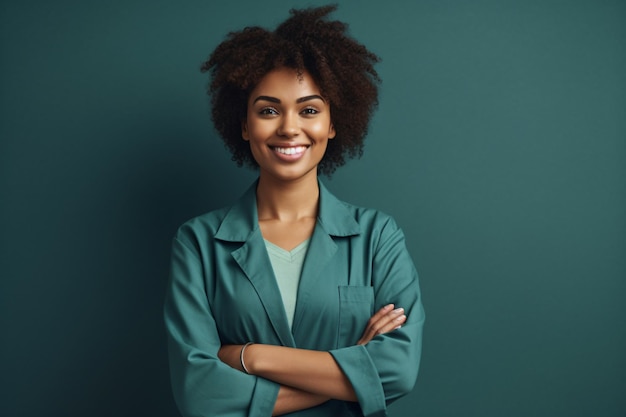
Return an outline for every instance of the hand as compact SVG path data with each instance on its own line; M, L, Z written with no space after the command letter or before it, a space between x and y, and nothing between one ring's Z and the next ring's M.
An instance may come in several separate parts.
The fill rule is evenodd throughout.
M389 332L398 328L406 321L406 316L403 308L398 308L394 309L394 304L388 304L382 308L372 316L368 322L363 334L357 343L357 345L364 345L371 341L375 336Z

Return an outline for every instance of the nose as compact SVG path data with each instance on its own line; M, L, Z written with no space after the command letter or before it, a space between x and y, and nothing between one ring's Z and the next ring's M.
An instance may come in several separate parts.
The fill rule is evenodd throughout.
M287 112L283 116L277 132L279 136L283 136L289 138L297 136L300 132L300 128L298 119L297 115L291 112Z

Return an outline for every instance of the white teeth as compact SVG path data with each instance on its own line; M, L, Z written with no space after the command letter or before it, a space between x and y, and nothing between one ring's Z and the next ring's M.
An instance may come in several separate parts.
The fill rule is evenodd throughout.
M304 152L306 150L306 146L297 146L295 147L288 147L284 148L278 147L274 147L274 151L287 155L292 155Z

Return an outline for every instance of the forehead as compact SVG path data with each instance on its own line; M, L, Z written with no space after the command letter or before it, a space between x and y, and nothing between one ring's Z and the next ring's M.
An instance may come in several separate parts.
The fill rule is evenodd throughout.
M320 89L307 71L298 72L297 70L283 67L273 70L264 76L252 91L250 95L250 101L261 95L275 97L280 99L289 101L298 99L298 98L310 95L320 95Z

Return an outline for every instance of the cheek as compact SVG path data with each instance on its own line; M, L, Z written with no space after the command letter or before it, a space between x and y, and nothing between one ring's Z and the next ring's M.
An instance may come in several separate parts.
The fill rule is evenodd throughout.
M270 123L253 123L248 126L248 130L249 140L252 142L259 142L264 141L271 136L275 129L271 125Z
M311 126L310 127L310 132L315 135L315 137L326 139L328 139L329 134L331 130L331 126L330 121L321 121Z

